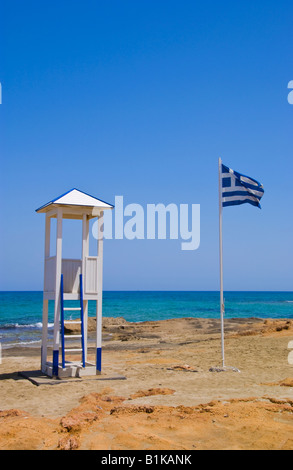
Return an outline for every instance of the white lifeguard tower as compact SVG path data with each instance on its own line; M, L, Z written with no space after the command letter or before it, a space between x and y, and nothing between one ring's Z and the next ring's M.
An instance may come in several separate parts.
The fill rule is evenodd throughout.
M103 256L103 241L102 230L104 210L113 209L114 206L74 188L37 209L36 213L46 213L43 307L43 322L41 360L41 368L43 373L51 377L68 377L101 374L102 336L102 278ZM62 259L62 219L76 219L82 221L82 259ZM88 303L89 299L96 301L96 364L89 363L87 359L87 335ZM89 256L89 222L93 217L98 219L99 234L97 242L98 246L97 256ZM49 300L54 300L54 315L53 354L52 361L48 361L48 308ZM66 325L74 320L66 320L67 312L75 310L80 312L80 319L73 321L81 325L79 335L65 335ZM50 244L51 222L52 218L57 218L56 243L56 256L50 256ZM71 339L80 341L80 348L68 348L65 343ZM65 354L79 353L79 361L66 361ZM65 307L67 300L76 301L78 306Z

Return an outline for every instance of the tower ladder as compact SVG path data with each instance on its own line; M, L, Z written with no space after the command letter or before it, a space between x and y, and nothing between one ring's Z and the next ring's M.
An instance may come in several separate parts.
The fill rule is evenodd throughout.
M60 315L61 325L61 336L62 358L62 368L64 369L66 366L65 353L69 352L81 352L81 363L82 367L85 367L85 353L84 330L84 320L83 297L83 283L82 274L79 275L80 285L80 292L79 296L80 306L78 307L64 307L65 300L64 299L64 291L63 274L61 274L61 287L60 291L61 303ZM70 324L80 324L81 332L80 334L73 335L69 334L65 334L65 325ZM65 346L65 340L71 338L80 338L81 342L81 348L69 348ZM80 311L80 321L72 320L65 320L65 311Z

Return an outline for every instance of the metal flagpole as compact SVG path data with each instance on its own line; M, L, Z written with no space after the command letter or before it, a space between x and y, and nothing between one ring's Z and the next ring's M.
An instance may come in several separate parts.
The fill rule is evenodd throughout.
M222 361L222 368L214 367L210 368L210 372L219 372L228 370L232 370L236 372L240 372L240 370L234 367L227 367L225 364L224 338L224 318L225 310L223 288L223 254L222 231L222 206L223 208L222 201L222 161L219 157L219 242L220 264L220 302L221 324L221 339Z
M221 335L222 357L222 363L223 369L225 366L224 339L224 316L225 308L224 304L223 287L223 253L222 230L222 181L221 177L222 173L222 161L219 157L219 242L220 264L220 302L221 324Z

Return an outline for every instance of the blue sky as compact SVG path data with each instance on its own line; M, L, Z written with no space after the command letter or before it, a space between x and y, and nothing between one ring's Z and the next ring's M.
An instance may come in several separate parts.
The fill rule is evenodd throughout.
M181 251L179 240L106 240L104 251L104 288L110 290L219 290L218 219L218 156L228 166L262 182L265 190L261 210L248 205L225 208L223 217L224 259L224 289L229 290L292 290L292 232L293 169L292 146L293 106L288 103L288 81L293 80L292 27L293 7L290 1L219 1L135 0L83 1L67 0L46 2L5 0L1 2L0 27L1 32L0 79L2 86L2 103L0 107L1 206L0 253L0 290L41 290L43 280L44 216L35 213L35 209L55 197L74 187L114 204L115 195L123 195L125 203L201 204L201 243L198 251ZM64 255L75 250L79 234L70 239L68 230Z

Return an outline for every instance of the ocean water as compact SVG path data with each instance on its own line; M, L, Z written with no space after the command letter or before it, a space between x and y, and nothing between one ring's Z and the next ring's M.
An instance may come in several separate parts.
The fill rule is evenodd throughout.
M188 317L219 318L219 292L147 292L143 291L127 292L117 292L104 291L103 296L103 315L107 317L122 317L131 322L153 321L166 319ZM35 346L39 345L41 341L42 323L42 292L0 292L0 342L3 347L10 347L14 345ZM225 292L226 318L254 317L261 318L286 318L293 319L293 292ZM53 314L54 302L49 301L49 337L52 337L53 329ZM89 302L89 316L95 316L95 302ZM78 313L72 315L73 319L78 317ZM77 306L73 302L72 306Z

